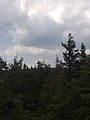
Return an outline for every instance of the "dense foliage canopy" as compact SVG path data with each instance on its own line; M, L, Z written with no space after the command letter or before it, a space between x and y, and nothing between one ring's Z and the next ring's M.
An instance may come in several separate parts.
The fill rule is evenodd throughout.
M53 68L49 65L45 64L45 60L44 62L38 61L37 66L38 67L34 67L28 68L28 67L24 62L23 64L23 59L22 57L19 61L17 57L14 58L13 62L8 65L6 61L4 61L0 56L0 120L90 120L90 106L89 108L90 102L90 56L85 53L86 48L83 42L81 45L80 51L76 49L76 45L71 34L71 32L68 37L70 37L69 38L66 44L62 42L62 46L65 48L65 52L63 52L64 59L64 63L61 59L60 61L57 55L56 60L56 67Z

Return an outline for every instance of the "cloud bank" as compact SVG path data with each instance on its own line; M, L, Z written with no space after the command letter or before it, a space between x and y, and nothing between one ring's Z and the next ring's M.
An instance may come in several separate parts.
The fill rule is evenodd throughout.
M5 42L6 43L4 51L5 55L10 56L12 56L18 53L23 54L21 55L28 54L38 54L36 55L43 54L47 54L47 56L51 56L53 52L53 55L57 54L62 50L61 43L63 41L67 41L67 36L69 32L73 32L72 33L76 42L78 47L83 42L85 43L88 49L90 49L90 1L88 0L38 0L1 0L0 3L0 37L1 44L3 47Z

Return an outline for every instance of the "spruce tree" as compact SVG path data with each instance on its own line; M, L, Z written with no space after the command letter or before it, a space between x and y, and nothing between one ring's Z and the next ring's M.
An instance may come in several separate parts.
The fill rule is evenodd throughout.
M86 48L84 44L84 43L81 44L80 57L80 63L83 64L86 62L86 58L87 56L85 52L86 52Z
M68 38L68 40L66 44L62 42L62 46L67 50L64 52L63 51L63 55L65 63L65 67L69 68L70 69L76 69L77 67L76 63L78 63L79 52L78 49L75 49L76 47L75 41L74 41L72 36L71 33L69 33Z

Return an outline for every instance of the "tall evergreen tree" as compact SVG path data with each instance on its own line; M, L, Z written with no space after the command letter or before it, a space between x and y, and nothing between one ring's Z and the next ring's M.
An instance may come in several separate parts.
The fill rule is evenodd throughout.
M84 64L86 62L86 58L87 56L85 52L86 52L86 48L83 42L81 45L80 56L80 60L81 64Z
M77 48L77 50L75 49L76 47L75 41L74 41L72 36L70 32L68 36L69 37L67 42L65 45L62 41L62 45L66 50L67 51L63 52L64 62L65 60L65 66L69 68L70 69L75 69L76 67L76 63L78 62L79 52Z

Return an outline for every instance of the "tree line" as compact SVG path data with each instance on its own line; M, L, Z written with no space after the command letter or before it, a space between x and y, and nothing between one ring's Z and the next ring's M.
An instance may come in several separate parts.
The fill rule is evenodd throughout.
M60 60L58 56L56 56L56 65L53 69L50 65L45 64L45 62L38 61L37 63L37 67L33 67L29 68L23 61L23 58L22 58L18 60L17 55L13 60L13 62L8 65L6 61L5 62L1 56L0 59L0 120L90 120L90 106L89 108L90 102L90 55L86 55L86 46L82 42L80 50L76 49L76 45L75 41L74 41L71 33L69 33L67 43L61 43L65 50L63 54L64 61Z

